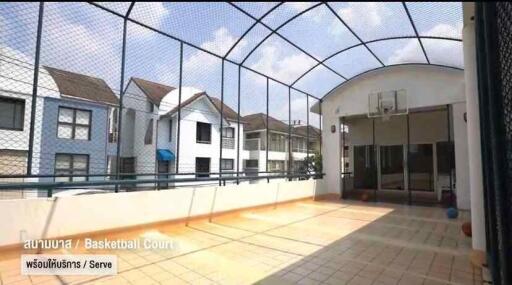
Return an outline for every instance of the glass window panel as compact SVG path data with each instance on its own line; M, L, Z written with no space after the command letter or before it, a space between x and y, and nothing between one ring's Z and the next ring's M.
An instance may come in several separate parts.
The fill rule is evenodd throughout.
M89 127L80 126L76 126L75 129L75 139L82 140L88 140L89 138Z
M55 168L58 169L65 169L60 171L65 173L67 170L71 168L71 157L67 155L57 155L56 157L56 161Z
M73 174L72 181L86 181L87 179L87 177L85 176L80 176L78 175L83 175L87 174L87 171L75 171L77 170L73 171Z
M61 108L63 107L59 108L59 122L65 122L72 123L73 121L73 109L65 108Z
M58 138L72 139L72 127L71 125L59 124L58 127Z
M4 101L0 103L0 128L13 128L14 126L15 106L14 102Z
M89 111L85 111L77 110L76 113L76 123L79 124L89 125L90 121L90 117L91 113Z
M88 159L89 158L85 155L76 155L74 156L73 157L73 169L87 169Z

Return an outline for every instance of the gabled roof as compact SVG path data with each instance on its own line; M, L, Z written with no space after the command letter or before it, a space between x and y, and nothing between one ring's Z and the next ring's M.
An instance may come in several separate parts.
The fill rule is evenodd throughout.
M242 117L247 122L244 130L247 131L265 130L267 128L266 119L266 114L262 113L258 113L249 115ZM289 129L289 125L270 116L268 118L269 125L268 130L275 131L284 133L288 133ZM291 133L295 135L307 137L307 126L298 126L296 127L292 127ZM320 131L317 127L309 126L309 137L312 138L318 137L320 135Z
M144 79L131 77L131 79L144 93L150 101L154 104L159 106L161 101L163 97L176 88L169 86L150 81Z
M56 84L61 94L67 96L83 99L95 102L118 105L118 99L112 90L103 79L98 78L50 67L44 66Z
M222 104L220 100L214 97L209 96L206 92L201 92L196 94L181 103L180 105L182 109L186 107L198 99L203 96L209 100L217 111L220 113ZM224 119L231 121L236 121L239 117L235 111L225 104L224 103L222 110ZM178 106L176 106L163 116L168 116L172 115L178 111ZM240 122L245 123L241 116L240 118Z
M294 127L293 132L296 134L306 137L308 136L308 126L296 126L298 127ZM312 126L309 126L309 136L310 138L314 138L320 136L320 129L317 128Z
M244 121L248 122L246 128L245 126L245 131L262 130L267 128L266 118L266 114L262 113L257 113L255 114L251 114L243 117ZM270 116L268 118L268 129L270 130L282 132L287 133L288 131L288 125Z

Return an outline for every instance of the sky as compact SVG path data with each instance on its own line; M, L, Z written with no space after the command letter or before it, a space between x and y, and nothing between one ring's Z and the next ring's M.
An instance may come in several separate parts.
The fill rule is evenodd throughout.
M244 65L290 85L307 71L313 69L295 83L294 87L321 98L331 89L344 81L338 74L350 78L362 72L381 66L379 62L339 20L338 16L364 41L373 41L367 45L385 65L405 63L426 63L418 39L382 39L404 36L413 36L414 32L401 3L359 3L343 2L329 3L337 16L323 4L311 2L291 2L282 4L251 29L230 52L227 59ZM115 90L120 90L120 79L123 23L122 19L86 3L46 3L43 24L41 64L102 78ZM219 55L224 56L259 17L278 4L270 2L234 2L251 16L246 15L227 3L222 2L204 3L184 2L163 3L136 2L130 18ZM176 87L179 81L180 43L133 23L129 22L127 28L126 63L125 83L133 76ZM238 99L238 65L226 61L224 65L224 90L221 91L222 59L184 44L183 57L183 86L191 86L205 91L212 96L219 97L223 91L225 102L236 110ZM0 51L5 55L22 54L24 58L33 59L37 25L38 3L1 3L0 11ZM406 3L420 35L461 39L462 23L462 3ZM308 115L307 102L311 106L317 101L297 91L289 91L287 87L274 81L269 81L269 115L288 121L288 95L291 99L292 120L301 120L304 124ZM266 78L245 69L240 69L240 111L244 115L266 111ZM432 63L463 68L461 42L423 38L422 43ZM119 13L125 13L129 4L125 2L109 3L99 3ZM286 20L315 5L319 5L279 28L278 35L268 29L280 27ZM318 125L318 116L310 112L311 124ZM325 63L329 69L313 60L329 58ZM248 53L266 37L269 37L252 53ZM358 44L342 53L335 53ZM287 38L292 44L282 39L279 35ZM309 54L302 53L294 44Z

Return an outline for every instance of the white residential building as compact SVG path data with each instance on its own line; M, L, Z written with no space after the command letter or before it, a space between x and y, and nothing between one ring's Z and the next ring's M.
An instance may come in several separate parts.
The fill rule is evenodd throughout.
M288 163L290 156L292 160L292 171L299 171L308 153L308 147L307 143L308 131L306 126L292 126L291 132L292 144L291 157L288 151L288 138L289 126L281 121L269 116L267 125L267 115L263 113L258 113L245 116L243 119L246 123L244 136L245 140L245 148L248 152L248 157L244 162L244 171L248 173L253 172L263 172L267 170L267 163L269 172L283 172L288 171ZM320 149L319 144L319 136L320 132L316 127L309 126L309 155L312 155ZM269 132L268 137L269 142L267 143L267 126ZM267 146L268 144L268 161L267 158Z
M196 175L183 175L187 173L206 172L204 173L233 172L237 170L237 156L238 114L225 104L222 108L223 115L222 132L220 128L221 101L199 90L189 87L183 87L181 91L181 106L178 108L179 93L179 89L138 78L132 78L127 87L123 100L123 113L121 138L121 172L128 173L161 173L160 177L170 177L167 174L176 172L176 164L178 160L178 172L182 174L176 178L192 178ZM219 161L220 138L223 134L223 144L222 161ZM243 136L240 134L240 157L244 157ZM180 137L178 151L178 109L180 109ZM244 131L243 120L240 125L240 133ZM141 176L137 178L153 178L146 176ZM238 168L242 171L243 167L241 163ZM209 175L205 174L197 177L206 177Z

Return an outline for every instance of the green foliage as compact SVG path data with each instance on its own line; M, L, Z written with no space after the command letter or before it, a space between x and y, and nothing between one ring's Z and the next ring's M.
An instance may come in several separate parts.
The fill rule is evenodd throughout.
M301 172L311 173L315 173L319 174L322 173L322 155L318 152L316 152L312 155L307 157L303 160L304 162L302 167Z

